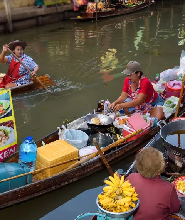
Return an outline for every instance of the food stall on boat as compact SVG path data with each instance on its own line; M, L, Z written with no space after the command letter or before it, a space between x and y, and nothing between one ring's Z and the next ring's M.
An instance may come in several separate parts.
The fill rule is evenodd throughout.
M100 19L107 18L115 16L122 15L134 12L145 8L150 6L150 5L154 3L153 1L145 0L123 0L119 1L115 0L104 0L100 1L90 1L87 3L87 7L85 12L81 12L80 15L75 18L72 18L72 19L85 21L87 20Z
M21 187L9 190L0 194L0 209L40 195L86 177L104 168L102 161L98 154L97 150L94 146L93 140L95 137L103 152L105 157L109 163L114 163L135 152L142 148L144 143L158 133L160 129L158 125L155 124L153 119L148 115L134 114L129 117L121 113L123 112L111 112L108 108L108 102L101 100L98 104L94 112L71 122L64 126L59 127L57 130L36 142L38 149L36 164L36 170L30 173L30 172L13 177L1 179L0 184L15 179L28 175L32 175L32 183L29 183ZM179 85L182 86L180 83L181 74L179 69L175 68L175 69L163 71L160 75L160 80L153 84L156 89L166 100L163 108L165 112L165 122L168 123L174 117L174 113L177 107L179 93ZM17 152L4 161L6 163L17 163L19 158L19 153ZM179 82L174 82L170 88L171 95L170 97L166 87L167 82L175 79ZM183 102L179 112L179 116L184 117L185 105Z

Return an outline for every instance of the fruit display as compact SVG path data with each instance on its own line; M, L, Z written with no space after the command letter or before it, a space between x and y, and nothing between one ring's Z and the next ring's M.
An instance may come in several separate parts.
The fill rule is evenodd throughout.
M99 195L98 196L98 201L100 206L105 210L116 213L126 212L136 207L136 202L138 199L138 195L135 191L135 188L130 185L129 180L125 181L124 180L124 176L121 177L121 180L119 177L117 173L117 171L114 175L114 177L110 176L109 175L109 180L105 180L104 182L108 185L103 188L103 193Z
M183 192L184 194L185 192L185 181L178 181L177 184L177 188L178 190Z

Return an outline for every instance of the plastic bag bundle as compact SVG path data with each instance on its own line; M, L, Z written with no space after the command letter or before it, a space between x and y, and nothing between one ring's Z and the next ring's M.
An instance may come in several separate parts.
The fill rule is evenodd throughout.
M175 113L178 103L179 98L174 96L172 96L166 100L163 106L163 111L165 115L165 117L168 117L170 114Z
M167 82L171 80L176 80L177 79L177 75L175 69L168 69L160 73L160 79L162 79L162 80Z
M65 141L72 145L73 146L79 149L80 149L86 146L87 144L88 139L88 135L84 132L79 130L71 129L65 129L63 136Z

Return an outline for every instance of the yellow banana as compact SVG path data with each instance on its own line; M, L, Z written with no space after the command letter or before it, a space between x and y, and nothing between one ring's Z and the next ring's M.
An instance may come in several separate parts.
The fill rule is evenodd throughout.
M121 200L118 200L123 203L130 202L131 202L131 198L129 197L124 197L126 198L122 198Z
M108 191L113 189L113 187L111 186L106 186L102 189L105 191Z
M120 185L120 179L117 172L114 174L114 178L118 186Z
M105 180L104 179L104 183L108 184L110 186L115 187L115 186L111 181Z
M117 185L116 179L111 176L109 176L109 178L116 187Z
M121 184L122 188L126 188L131 186L131 184L130 183L126 181L126 183L125 181L122 185Z
M137 201L139 199L136 197L132 197L132 201Z
M134 208L135 208L135 203L131 202L130 205L131 206Z
M125 191L124 189L123 194L127 195L125 196L130 196L130 198L133 194L133 192Z
M121 178L120 183L121 186L124 182L124 174Z
M125 188L124 191L133 192L135 192L135 188L134 187L132 188Z

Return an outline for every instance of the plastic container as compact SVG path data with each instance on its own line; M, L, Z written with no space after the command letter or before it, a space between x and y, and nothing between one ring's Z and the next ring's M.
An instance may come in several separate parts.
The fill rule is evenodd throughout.
M139 113L136 114L127 119L127 121L130 125L132 128L132 130L136 131L140 129L144 129L143 130L140 134L134 136L126 141L127 142L138 139L140 137L145 134L149 132L150 128L150 126L143 118ZM129 128L128 126L128 129L123 129L123 137L124 137L134 132L128 130Z
M182 81L179 81L175 80L173 81L169 81L166 85L166 98L168 98L172 96L178 97L179 98L182 85ZM184 93L183 95L182 102L184 101ZM185 90L185 87L184 88Z
M87 142L89 137L88 136L86 133L79 130L71 129L66 129L64 133L64 140L73 146L79 149L83 148L83 147L87 146Z
M6 179L12 177L29 172L29 168L26 167L28 166L21 166L20 164L16 163L0 163L0 171L1 175L0 176L0 180ZM19 178L14 179L0 183L0 193L1 193L23 186L32 182L32 177L31 175L27 175Z
M158 74L156 74L155 80L157 83L160 79L160 75Z
M19 159L18 163L25 165L31 170L29 171L34 171L35 169L35 165L37 154L37 146L33 140L33 137L29 136L25 139L23 139L23 142L20 147L19 154Z

